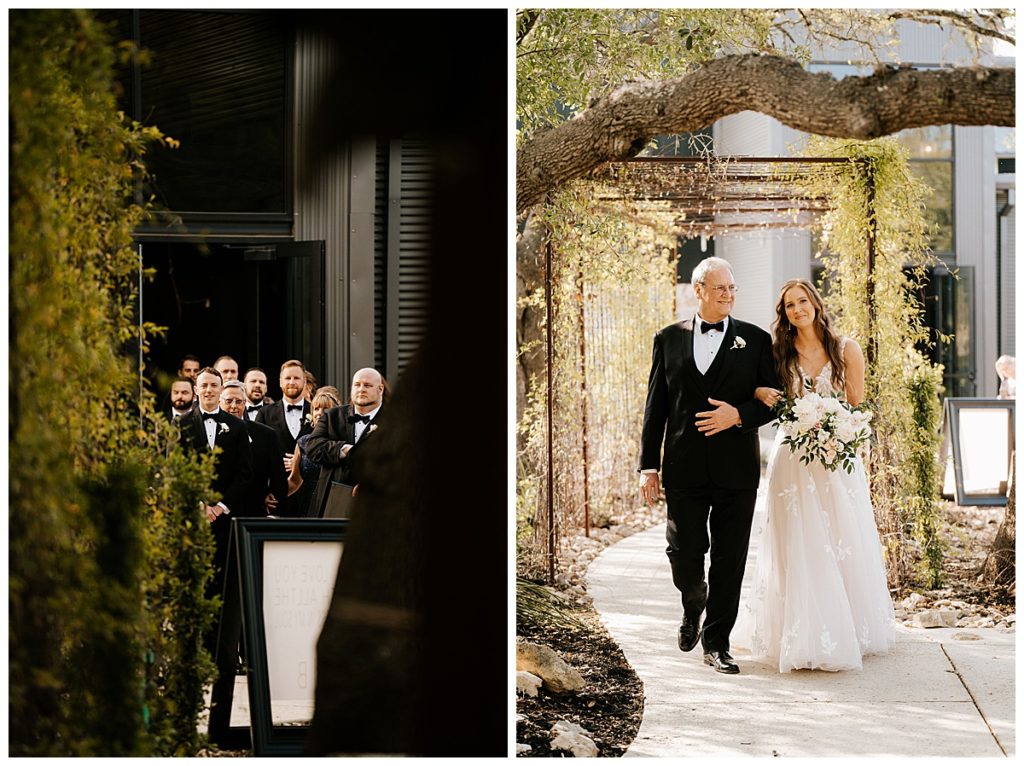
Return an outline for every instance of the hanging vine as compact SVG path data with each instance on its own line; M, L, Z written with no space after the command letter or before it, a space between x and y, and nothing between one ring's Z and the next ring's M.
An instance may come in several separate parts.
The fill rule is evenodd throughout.
M860 340L868 359L865 384L866 398L875 414L876 441L870 455L872 498L885 549L890 586L903 587L912 581L916 545L920 547L924 575L933 586L941 575L941 543L938 537L939 508L937 491L936 418L941 368L933 366L919 351L930 343L917 293L936 259L929 249L929 231L923 212L929 188L909 172L907 151L892 138L861 142L811 137L807 155L849 158L849 162L831 164L826 172L795 181L811 196L828 196L832 207L822 220L823 261L829 308L835 313L841 332ZM869 248L874 256L869 270Z
M633 473L623 469L635 460L635 436L640 426L651 336L672 314L674 262L667 256L674 239L655 219L645 219L619 206L602 207L592 183L578 183L559 191L539 213L546 233L540 248L552 247L549 315L542 269L535 283L525 287L518 310L533 309L544 327L531 343L544 345L550 321L552 459L554 481L550 483L551 502L549 506L547 353L538 356L542 362L529 371L523 410L518 424L517 507L519 571L543 579L564 534L582 532L586 524L602 526L636 499ZM519 350L521 356L531 350L525 342Z

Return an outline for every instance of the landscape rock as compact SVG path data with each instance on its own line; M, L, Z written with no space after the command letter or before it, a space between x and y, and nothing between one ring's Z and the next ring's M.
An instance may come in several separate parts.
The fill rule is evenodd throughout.
M516 745L516 756L532 751L532 746L528 744L518 743Z
M925 600L924 596L916 592L912 592L909 596L902 600L902 604L905 609L915 609L921 602Z
M914 615L913 620L914 627L923 628L948 628L957 627L958 611L949 609L933 609L919 612Z
M976 634L964 632L953 633L952 638L953 640L966 641L975 641L980 640L980 636Z
M526 671L540 677L547 688L556 693L580 691L586 684L581 674L566 663L558 654L548 647L520 639L517 642L517 671Z
M590 737L590 732L578 725L563 720L556 722L551 731L554 736L551 743L552 749L569 751L576 757L596 757L598 753L597 745Z
M517 671L516 676L516 682L517 692L525 693L529 696L536 697L540 687L543 682L541 678L531 672L525 671Z

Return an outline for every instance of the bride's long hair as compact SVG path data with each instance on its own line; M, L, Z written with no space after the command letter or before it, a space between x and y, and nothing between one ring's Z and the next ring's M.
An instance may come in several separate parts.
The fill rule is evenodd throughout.
M803 279L791 279L782 286L776 308L776 317L772 325L773 337L773 353L777 375L784 391L789 394L802 389L802 384L797 388L792 384L799 376L797 371L798 355L795 345L796 329L790 322L785 311L785 294L793 287L802 287L806 292L815 310L814 328L818 337L822 342L832 369L832 384L841 391L844 385L845 367L841 351L841 340L834 328L831 317L826 310L821 295L810 281Z

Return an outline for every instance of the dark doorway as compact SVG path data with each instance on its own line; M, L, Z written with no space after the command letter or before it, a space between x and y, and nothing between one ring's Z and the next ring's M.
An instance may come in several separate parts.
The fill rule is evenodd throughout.
M155 277L143 285L142 320L167 328L165 335L152 339L146 359L146 376L158 392L165 392L184 355L193 353L205 367L222 355L232 356L239 364L240 373L253 366L265 369L273 396L280 395L276 388L280 363L298 357L319 378L325 368L324 256L322 242L293 242L265 245L146 242L142 246L144 268L154 270Z

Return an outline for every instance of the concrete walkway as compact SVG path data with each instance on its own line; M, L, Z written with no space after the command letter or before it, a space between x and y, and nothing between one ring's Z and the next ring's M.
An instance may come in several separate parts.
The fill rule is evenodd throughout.
M700 646L683 654L675 644L681 609L665 553L665 526L661 525L630 537L606 549L588 568L588 591L601 618L644 684L645 707L642 725L626 756L896 756L1013 757L1015 750L1015 634L988 629L911 629L898 626L896 649L885 656L865 658L864 670L835 673L804 670L781 675L775 667L754 663L735 653L742 672L734 677L720 674L703 664ZM747 593L756 551L751 549L743 596Z

